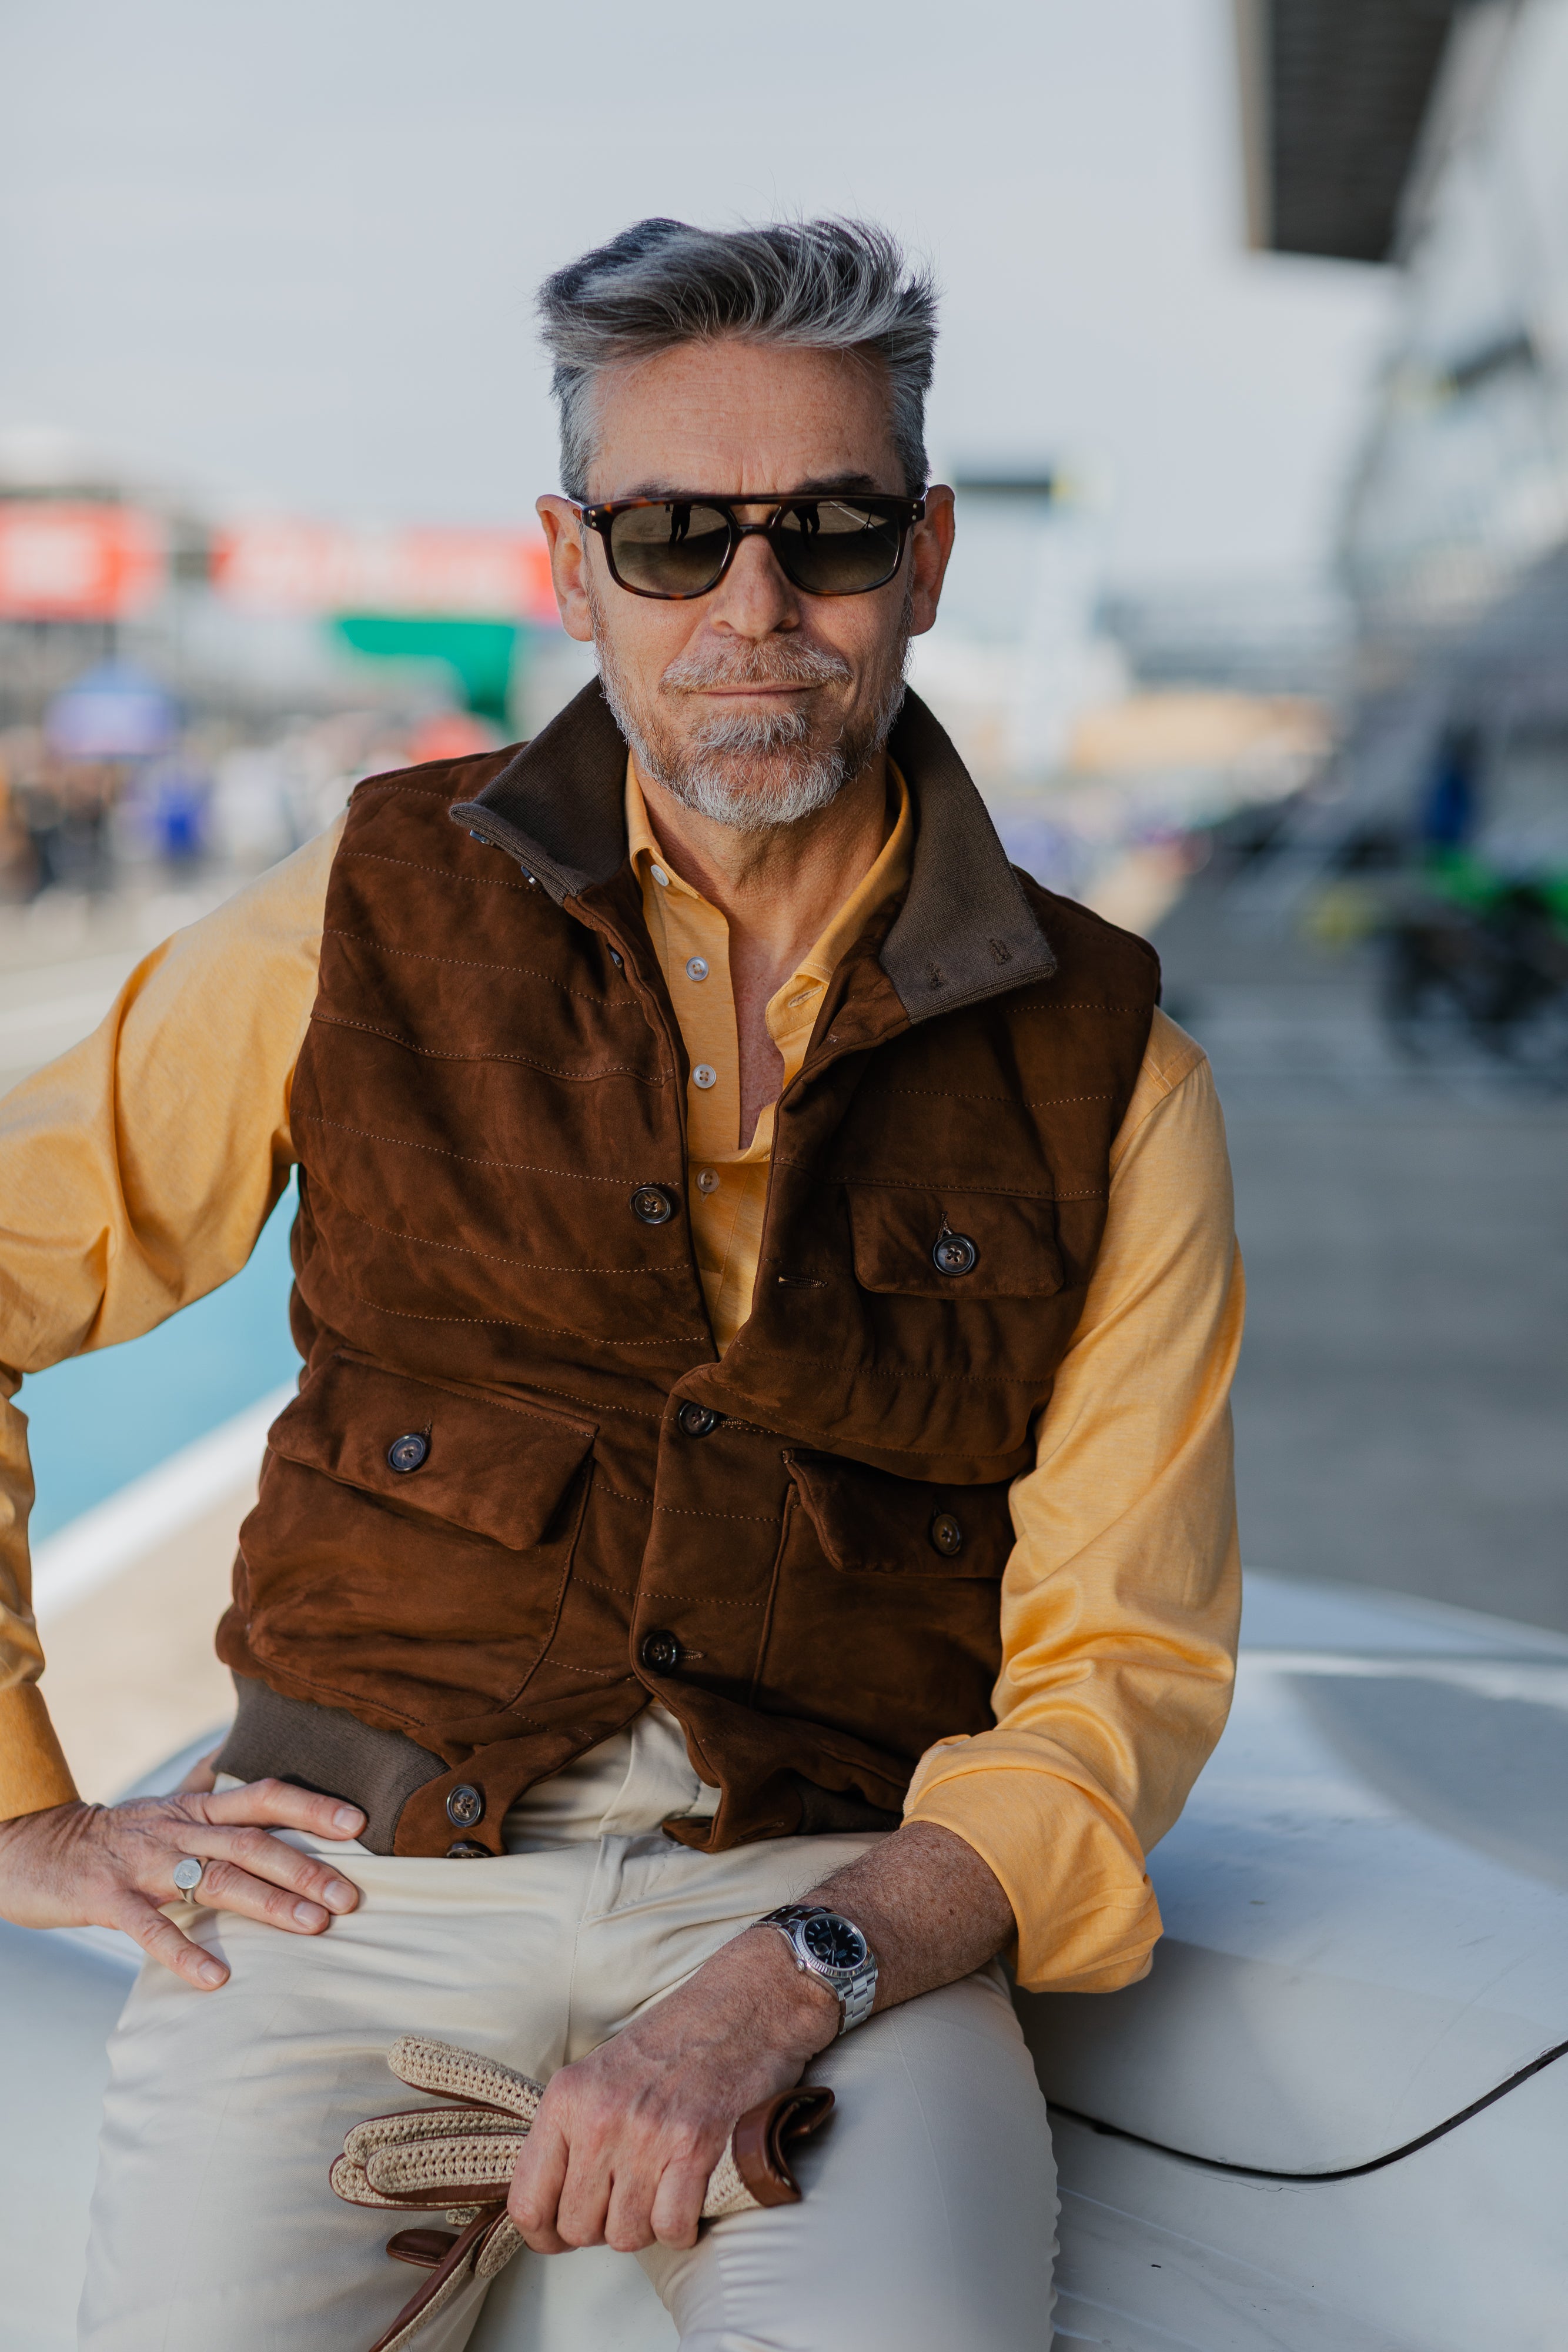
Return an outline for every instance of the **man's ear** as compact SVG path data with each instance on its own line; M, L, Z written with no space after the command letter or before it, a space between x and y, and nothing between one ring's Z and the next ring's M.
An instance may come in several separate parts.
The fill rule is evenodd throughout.
M549 550L553 583L562 622L569 635L582 642L591 642L592 632L586 569L589 559L582 526L572 502L551 493L538 498L536 508Z
M923 634L935 625L943 581L953 547L955 532L955 495L950 486L934 485L926 493L925 517L912 532L911 634Z

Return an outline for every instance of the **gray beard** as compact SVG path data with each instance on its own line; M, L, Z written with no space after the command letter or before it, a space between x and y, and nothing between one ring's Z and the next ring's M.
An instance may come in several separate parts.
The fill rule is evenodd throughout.
M643 774L689 809L732 830L753 835L792 824L825 808L884 746L903 704L909 639L907 610L884 682L870 710L825 750L812 747L810 719L799 709L717 717L702 724L689 741L679 742L662 726L658 712L643 709L616 667L591 591L590 599L602 690ZM808 686L841 682L851 674L839 658L780 639L720 666L707 657L677 657L661 683L676 690L727 681L741 684L788 682Z

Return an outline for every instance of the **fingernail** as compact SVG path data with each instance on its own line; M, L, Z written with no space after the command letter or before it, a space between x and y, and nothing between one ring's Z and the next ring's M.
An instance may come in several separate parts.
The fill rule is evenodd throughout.
M324 1924L328 1915L319 1905L307 1899L302 1899L295 1904L293 1916L298 1922L305 1926L315 1927Z
M208 1959L201 1964L197 1971L198 1980L204 1985L214 1988L225 1980L227 1970L217 1962Z
M355 1890L350 1885L341 1879L334 1878L329 1882L322 1898L332 1910L345 1911L353 1907L356 1898Z
M343 1803L335 1809L333 1821L336 1827L350 1832L357 1832L363 1823L364 1816L360 1810Z

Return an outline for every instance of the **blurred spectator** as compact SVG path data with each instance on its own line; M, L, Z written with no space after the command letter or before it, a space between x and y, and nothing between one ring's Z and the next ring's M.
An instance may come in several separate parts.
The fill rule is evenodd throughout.
M1422 843L1433 851L1456 850L1467 845L1474 831L1477 819L1480 741L1473 727L1452 727L1443 734L1423 799L1419 820Z
M33 899L51 888L65 888L99 897L113 885L110 821L123 784L123 772L112 761L71 761L49 751L38 739L33 739L32 756L18 762L8 794L23 847L17 861L21 897Z
M0 900L10 901L27 896L31 878L31 856L17 793L16 773L21 730L11 730L0 739Z
M207 849L208 809L213 782L204 769L183 752L152 768L142 787L156 851L164 865L176 874L188 870L202 862Z

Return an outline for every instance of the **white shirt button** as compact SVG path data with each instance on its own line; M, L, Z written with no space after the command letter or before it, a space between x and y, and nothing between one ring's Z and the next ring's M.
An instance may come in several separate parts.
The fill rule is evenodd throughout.
M686 975L694 982L703 982L709 975L709 967L706 960L700 956L693 956L687 961L685 967Z
M717 1171L710 1168L704 1168L698 1173L696 1181L699 1192L705 1194L710 1194L718 1189L720 1181Z
M661 887L668 887L669 878L667 874L658 864L651 865L650 871L653 881Z
M698 1064L692 1070L693 1083L698 1087L705 1090L710 1088L717 1083L717 1073L714 1067L706 1064Z

